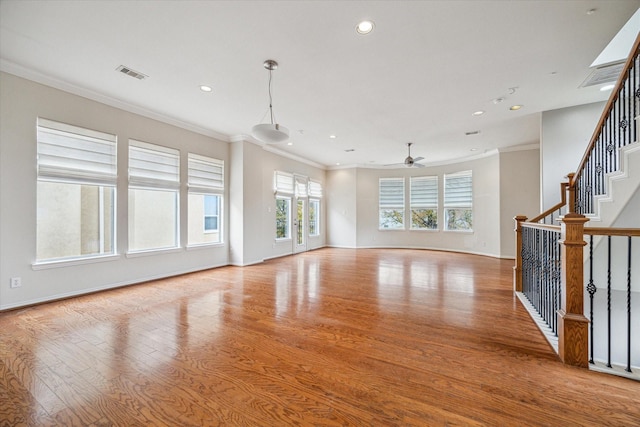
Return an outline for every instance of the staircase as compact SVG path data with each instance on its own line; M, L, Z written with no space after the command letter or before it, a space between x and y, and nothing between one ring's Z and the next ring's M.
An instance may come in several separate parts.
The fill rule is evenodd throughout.
M640 380L640 222L638 215L640 208L640 38L639 34L615 88L607 104L576 172L568 175L569 181L561 184L562 202L529 221L523 216L516 217L516 264L514 268L514 291L564 363L593 369ZM558 219L562 225L555 225Z

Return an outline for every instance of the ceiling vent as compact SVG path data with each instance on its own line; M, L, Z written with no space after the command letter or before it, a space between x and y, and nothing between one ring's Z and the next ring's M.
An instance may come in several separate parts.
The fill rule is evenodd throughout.
M579 87L586 87L599 85L607 83L615 83L620 75L624 67L625 61L620 61L596 67L587 78Z
M115 70L122 73L135 78L139 80L142 80L148 77L148 76L142 73L133 70L128 67L121 65Z

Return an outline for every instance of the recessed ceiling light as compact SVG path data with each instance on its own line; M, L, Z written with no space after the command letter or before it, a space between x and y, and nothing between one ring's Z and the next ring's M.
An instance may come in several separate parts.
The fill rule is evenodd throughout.
M587 10L586 14L588 15L592 15L596 13L597 9L593 8L588 10Z
M600 91L607 91L611 90L616 86L613 84L609 84L602 86L600 89Z
M473 151L471 152L476 151L477 151L477 148L471 148L470 151Z
M474 112L471 114L474 116L479 116L485 113L483 110L479 110Z
M366 20L361 22L356 26L356 32L359 34L364 35L368 34L373 31L374 25L375 24L371 21Z
M287 144L288 146L292 146L294 144L292 142L288 142Z
M332 139L336 139L338 137L334 134L332 134L328 136L330 137L328 138Z
M337 162L336 165L339 166L340 164L341 163Z
M201 91L206 92L211 92L212 90L213 89L209 86L205 85L201 85L200 88Z
M521 109L522 107L522 105L514 105L509 108L511 111L515 111Z
M493 99L492 103L497 104L502 102L506 99L503 97L500 97Z

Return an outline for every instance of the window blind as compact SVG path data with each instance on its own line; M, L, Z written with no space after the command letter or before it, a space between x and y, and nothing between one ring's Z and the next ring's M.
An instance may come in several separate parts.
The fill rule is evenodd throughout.
M380 178L379 183L379 206L382 208L404 208L404 178Z
M295 179L296 191L296 197L302 198L303 197L308 197L308 184L306 178L297 178Z
M410 177L410 204L411 208L430 208L438 206L438 176L423 176L421 177Z
M61 181L115 185L117 178L116 158L117 146L117 140L115 135L90 130L45 119L38 118L37 125L37 170L39 179L50 179Z
M313 181L309 181L309 197L314 198L321 198L323 194L322 184L318 182Z
M190 191L198 191L210 193L221 193L224 189L224 161L191 153L188 153L188 186Z
M453 174L445 174L444 177L445 184L444 195L444 205L448 208L471 207L472 205L473 194L472 183L472 171L466 171Z
M275 192L283 194L288 194L292 195L294 192L294 182L293 175L288 173L279 171L275 171L274 176L274 188Z
M179 151L174 149L144 142L133 140L129 140L129 181L130 185L147 187L172 188L179 188L180 181L179 166Z

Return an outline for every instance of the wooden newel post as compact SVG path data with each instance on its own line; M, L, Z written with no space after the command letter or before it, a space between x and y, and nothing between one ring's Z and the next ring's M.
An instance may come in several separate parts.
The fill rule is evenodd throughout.
M562 258L561 275L562 292L561 309L557 311L558 319L558 350L560 358L565 364L583 367L588 367L588 325L589 321L584 315L584 292L583 249L586 244L583 237L584 224L589 220L581 214L569 213L562 218L561 231L561 254Z
M568 180L568 184L566 187L566 200L568 207L568 213L576 213L576 205L575 184L573 181L575 173L569 173L566 177Z
M514 285L514 292L522 292L522 222L527 221L527 216L519 215L514 217L515 223L515 234L516 241L515 256L514 277L513 281Z

